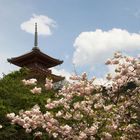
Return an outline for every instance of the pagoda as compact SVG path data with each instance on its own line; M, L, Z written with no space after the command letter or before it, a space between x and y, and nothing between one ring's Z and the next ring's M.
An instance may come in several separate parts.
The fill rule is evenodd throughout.
M35 23L35 33L34 42L34 46L31 51L27 53L20 56L9 59L7 59L7 61L15 65L20 67L24 67L29 69L29 73L28 78L37 78L39 80L45 80L45 78L48 78L53 80L53 82L58 82L64 80L64 77L58 76L54 74L52 74L52 71L48 68L51 68L55 66L59 65L63 63L63 61L61 61L50 56L44 53L39 49L38 44L38 38L37 27L37 23Z

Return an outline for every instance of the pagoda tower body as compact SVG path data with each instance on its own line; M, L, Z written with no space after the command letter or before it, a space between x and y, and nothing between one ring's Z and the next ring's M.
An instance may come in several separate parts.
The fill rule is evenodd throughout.
M54 83L55 82L56 82L64 80L64 77L59 76L52 74L52 71L48 68L51 68L55 66L59 65L63 63L63 61L61 61L50 56L42 52L41 51L38 46L38 42L37 27L37 23L35 23L35 33L34 46L31 51L31 52L25 54L20 56L9 59L7 59L8 61L9 62L15 65L20 67L24 67L29 69L29 73L28 78L35 78L44 80L46 78L52 79Z

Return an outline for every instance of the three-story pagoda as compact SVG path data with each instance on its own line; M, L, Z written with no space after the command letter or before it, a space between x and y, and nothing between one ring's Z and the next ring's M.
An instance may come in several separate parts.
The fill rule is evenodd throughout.
M37 23L35 23L35 33L34 46L31 51L31 52L25 54L20 56L9 59L7 59L8 61L9 62L15 65L20 67L24 67L29 69L29 73L28 78L33 78L42 79L44 80L46 78L52 79L54 83L55 82L61 81L65 78L64 77L58 76L54 74L52 74L52 71L48 68L51 68L55 66L59 65L63 63L63 61L61 61L50 56L44 53L39 49L38 44L38 38L37 27Z

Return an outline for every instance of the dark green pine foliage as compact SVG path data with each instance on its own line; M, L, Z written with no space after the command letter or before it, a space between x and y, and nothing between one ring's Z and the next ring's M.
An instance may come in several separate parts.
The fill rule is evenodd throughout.
M32 140L34 139L32 134L28 134L24 132L26 131L21 127L16 125L11 125L9 120L6 118L6 114L9 113L13 112L17 114L18 114L19 110L23 109L26 110L30 109L32 107L36 104L37 104L41 107L41 111L44 112L45 112L45 108L44 106L46 102L46 98L50 97L53 98L54 96L55 91L45 91L45 89L43 89L42 93L39 95L33 95L30 91L34 86L24 86L21 80L25 78L28 74L28 70L24 68L23 68L18 71L16 71L4 76L1 80L0 78L0 123L3 127L4 128L0 129L0 140ZM43 138L42 136L42 140L44 140L48 139L48 138L45 134ZM42 83L38 83L37 86L39 86L43 88L43 84Z

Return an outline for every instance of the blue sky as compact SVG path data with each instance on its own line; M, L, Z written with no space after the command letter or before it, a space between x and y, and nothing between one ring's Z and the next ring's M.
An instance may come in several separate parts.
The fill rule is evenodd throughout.
M55 27L50 27L52 34L50 35L39 35L39 46L41 50L49 55L65 61L61 66L58 66L54 71L62 73L68 74L73 72L73 62L75 65L77 73L82 73L80 72L86 71L90 76L95 75L98 77L102 77L106 72L110 70L104 65L105 59L113 55L113 51L119 50L126 54L130 55L135 56L140 52L140 33L139 35L140 27L140 0L58 0L17 0L0 0L0 20L1 18L0 27L1 28L0 35L0 73L7 73L18 68L11 65L6 62L7 58L15 57L25 53L31 50L34 44L34 35L20 28L22 24L27 22L36 15L40 20L40 16L44 16L52 19L55 23ZM25 29L29 30L30 27L25 25Z

